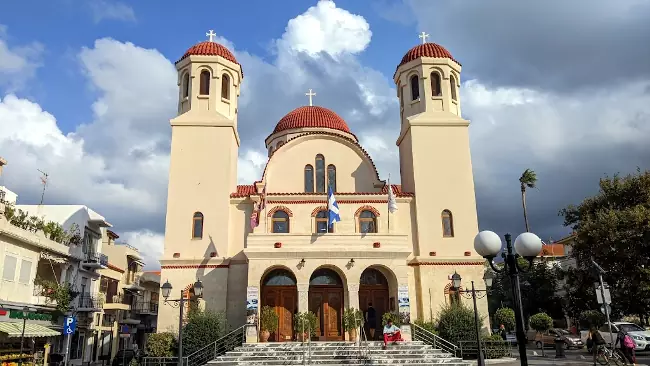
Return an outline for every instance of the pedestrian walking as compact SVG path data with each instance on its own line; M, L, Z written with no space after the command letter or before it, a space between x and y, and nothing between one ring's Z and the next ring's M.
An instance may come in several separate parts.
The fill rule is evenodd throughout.
M620 329L617 335L614 347L615 347L620 343L621 348L620 349L624 357L624 361L626 365L629 363L634 365L635 363L634 348L635 350L636 345L631 336L627 332L622 329Z
M587 342L587 348L591 347L593 358L593 365L596 366L596 362L598 353L600 347L606 343L602 336L596 328L591 327L589 331Z
M368 306L366 313L366 320L370 332L370 336L371 340L375 341L375 332L377 320L376 314L376 310L374 308L371 301L370 303L369 301Z

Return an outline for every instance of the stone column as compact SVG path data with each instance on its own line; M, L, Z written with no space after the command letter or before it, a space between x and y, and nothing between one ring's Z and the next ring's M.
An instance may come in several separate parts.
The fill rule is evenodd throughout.
M356 309L360 309L359 296L359 288L360 284L358 283L348 283L347 290L348 288L348 296L349 302L348 307Z
M298 297L298 311L301 312L307 312L309 309L309 284L299 284L297 285Z

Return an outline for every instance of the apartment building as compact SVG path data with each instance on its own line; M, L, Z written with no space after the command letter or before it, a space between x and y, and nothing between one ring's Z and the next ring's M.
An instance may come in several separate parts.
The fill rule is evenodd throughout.
M136 343L141 350L145 348L148 335L155 332L157 323L158 305L158 296L160 284L160 276L156 272L143 272L144 263L142 256L136 248L124 242L119 242L119 235L108 229L102 243L103 251L111 258L107 268L100 270L100 297L105 299L101 313L99 327L101 334L97 352L99 356L96 360L108 360L113 358L119 349L133 349Z

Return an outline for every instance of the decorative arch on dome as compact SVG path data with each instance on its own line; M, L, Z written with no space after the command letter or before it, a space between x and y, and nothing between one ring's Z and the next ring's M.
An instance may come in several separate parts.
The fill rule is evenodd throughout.
M297 143L299 139L322 136L325 136L334 140L337 140L345 144L364 157L371 166L375 174L374 178L378 181L380 181L379 175L375 164L367 151L357 142L351 139L332 132L318 131L311 131L309 132L305 132L298 135L287 140L285 144L275 149L269 157L265 166L262 176L262 181L266 181L266 175L273 158L279 151L283 151Z
M293 214L291 210L285 206L280 205L274 207L268 212L267 217L272 217L275 213L279 211L283 211L286 212L289 217L293 217Z

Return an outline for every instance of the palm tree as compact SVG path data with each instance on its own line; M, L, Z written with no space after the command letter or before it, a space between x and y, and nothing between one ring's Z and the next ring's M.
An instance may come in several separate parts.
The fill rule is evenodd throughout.
M537 177L535 172L530 169L526 169L523 173L519 179L521 190L522 203L523 207L524 221L525 219L526 232L530 232L529 227L527 215L526 196L526 188L536 188Z

